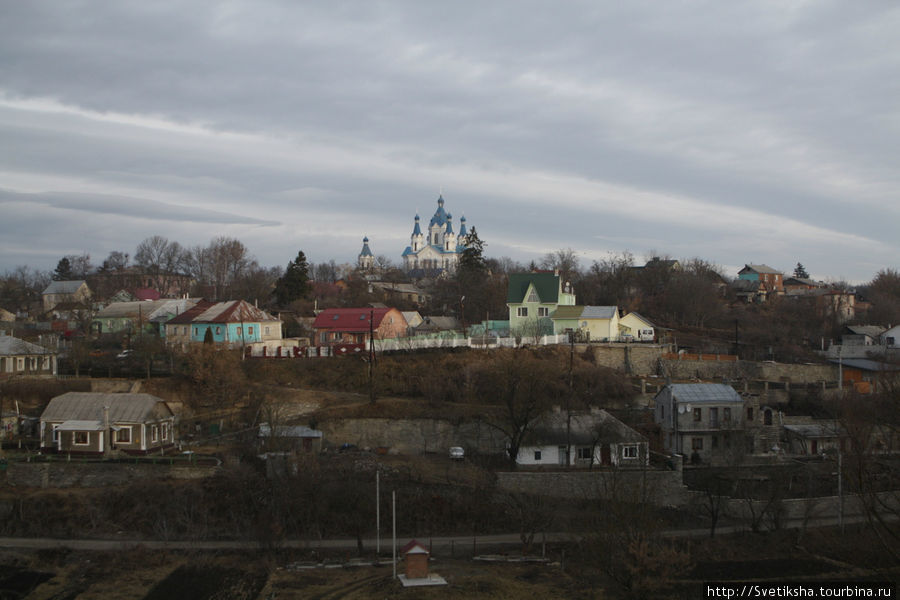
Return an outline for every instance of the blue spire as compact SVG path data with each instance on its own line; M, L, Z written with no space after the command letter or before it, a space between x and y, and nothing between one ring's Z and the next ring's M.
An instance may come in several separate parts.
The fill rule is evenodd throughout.
M359 256L364 257L373 256L373 255L368 245L369 239L366 235L363 240L363 246L361 252Z
M421 235L421 231L419 222L420 218L418 214L416 214L415 218L415 222L414 229L412 235L416 236L417 235Z
M467 234L466 219L464 215L460 218L460 225L459 238L464 238Z
M453 233L452 224L452 215L449 213L447 213L446 218L446 226L445 235L447 234L451 234Z

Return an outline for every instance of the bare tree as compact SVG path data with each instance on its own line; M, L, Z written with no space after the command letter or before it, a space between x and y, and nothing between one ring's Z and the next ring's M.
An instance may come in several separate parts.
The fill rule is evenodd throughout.
M185 264L185 253L179 242L171 241L162 236L156 235L143 240L137 247L134 258L137 265L144 269L146 273L151 279L156 289L165 293L170 285L172 276L182 270Z

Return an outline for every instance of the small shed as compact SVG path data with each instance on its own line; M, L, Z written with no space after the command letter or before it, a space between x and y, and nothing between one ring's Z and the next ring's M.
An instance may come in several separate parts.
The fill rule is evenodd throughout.
M428 563L430 555L430 551L422 544L416 540L412 540L401 549L401 553L404 557L406 562L405 574L407 579L427 579L429 575L428 570Z

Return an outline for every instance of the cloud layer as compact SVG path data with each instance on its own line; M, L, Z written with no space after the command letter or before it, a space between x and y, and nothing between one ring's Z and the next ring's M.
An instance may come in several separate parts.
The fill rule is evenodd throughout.
M660 252L679 257L701 256L733 271L749 261L789 270L800 260L814 276L866 281L880 268L898 266L900 109L900 9L891 3L773 2L748 5L712 2L458 3L347 3L240 2L204 4L121 2L104 5L39 0L6 3L0 29L0 270L24 263L50 269L62 254L87 251L99 261L111 250L132 251L139 240L157 233L191 246L221 234L239 237L264 264L285 264L302 247L312 261L353 261L366 234L375 252L399 259L417 212L427 218L441 189L450 211L476 226L490 254L527 261L560 247L572 247L588 262L611 252Z

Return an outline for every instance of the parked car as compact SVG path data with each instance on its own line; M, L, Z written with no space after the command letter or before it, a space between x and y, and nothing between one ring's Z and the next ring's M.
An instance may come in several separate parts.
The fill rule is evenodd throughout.
M465 456L464 448L456 446L449 449L449 457L453 460L463 460Z
M133 350L129 349L126 349L116 355L116 359L120 360L124 360L129 358L133 355Z

